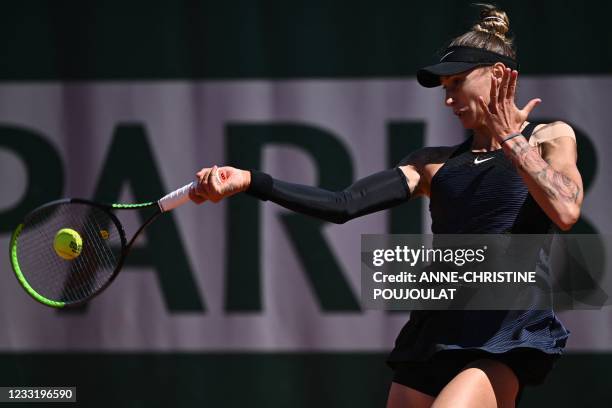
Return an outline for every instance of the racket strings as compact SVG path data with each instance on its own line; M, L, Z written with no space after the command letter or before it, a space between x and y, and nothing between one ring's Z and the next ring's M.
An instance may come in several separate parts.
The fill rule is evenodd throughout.
M46 299L64 302L68 304L78 302L87 298L101 289L111 278L121 258L121 235L111 216L104 209L84 203L64 202L41 208L26 219L22 230L17 240L17 261L23 277L35 292ZM58 255L54 247L54 240L58 230L69 228L77 232L82 240L82 248L80 254L72 259L64 259Z
M117 264L117 257L115 257L111 249L103 245L100 238L101 231L107 231L110 220L104 212L98 213L98 209L92 207L92 212L89 216L88 222L83 224L83 231L86 233L82 240L91 244L91 247L83 245L81 256L78 257L74 260L80 260L82 265L76 264L71 268L70 283L64 286L69 299L75 292L82 297L86 297L95 292L111 277L103 272L108 271L112 272L115 268ZM104 217L105 225L100 225L98 218ZM100 279L97 279L99 274L101 274Z

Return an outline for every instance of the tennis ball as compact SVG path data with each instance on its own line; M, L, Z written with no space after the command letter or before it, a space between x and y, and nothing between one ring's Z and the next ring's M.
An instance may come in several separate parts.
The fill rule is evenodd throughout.
M72 260L76 258L80 255L82 248L82 239L78 232L69 228L60 229L55 236L54 243L54 248L58 256L67 260Z

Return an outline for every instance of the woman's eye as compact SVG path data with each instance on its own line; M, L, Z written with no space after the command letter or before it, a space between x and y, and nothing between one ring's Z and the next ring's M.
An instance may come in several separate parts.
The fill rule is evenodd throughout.
M463 78L457 78L449 81L448 85L443 85L442 88L445 91L456 88L458 86L463 82Z

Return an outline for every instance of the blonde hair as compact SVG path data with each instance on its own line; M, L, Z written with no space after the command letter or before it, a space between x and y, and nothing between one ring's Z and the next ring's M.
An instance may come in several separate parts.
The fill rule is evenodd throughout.
M480 15L480 20L466 33L452 40L449 46L463 46L483 49L516 59L516 51L513 45L513 39L505 36L509 32L510 23L507 14L493 5L479 3L474 5L481 8Z

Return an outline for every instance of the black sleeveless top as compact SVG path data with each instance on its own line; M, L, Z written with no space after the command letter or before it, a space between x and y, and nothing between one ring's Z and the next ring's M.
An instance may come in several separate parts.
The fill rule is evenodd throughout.
M434 176L431 181L430 208L432 220L432 230L433 234L490 233L495 234L511 232L516 233L534 233L545 234L551 231L554 225L528 192L527 187L511 161L506 156L502 149L481 153L471 153L472 136L460 145ZM531 123L525 127L522 133L528 140L537 124Z
M433 234L486 233L548 233L554 230L554 225L529 193L526 185L514 166L501 149L489 152L475 153L471 151L472 136L459 146L431 180L430 207ZM426 360L438 351L458 349L472 349L495 353L504 353L517 348L536 349L549 354L561 354L569 333L551 310L507 310L465 311L457 310L419 311L411 312L411 317L398 336L394 350L390 354L388 362L392 367L401 362ZM521 132L528 140L537 124L531 123Z

